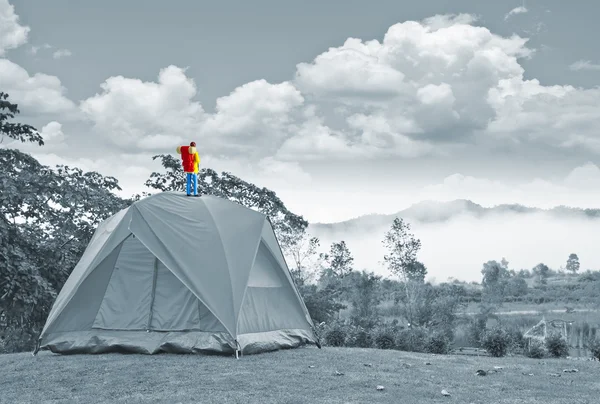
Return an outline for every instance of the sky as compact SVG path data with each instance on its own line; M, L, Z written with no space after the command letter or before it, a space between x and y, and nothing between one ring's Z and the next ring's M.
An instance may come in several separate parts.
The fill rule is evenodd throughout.
M385 1L301 2L266 0L205 2L144 0L132 1L0 0L0 86L20 108L19 121L34 125L45 138L46 146L14 144L5 140L1 147L17 147L49 165L67 164L117 177L126 196L150 190L142 185L152 171L161 169L151 158L155 154L174 153L176 146L196 141L203 166L227 172L276 191L289 209L312 222L335 222L370 213L394 213L422 200L470 199L486 207L508 202L547 208L559 205L597 208L600 185L600 70L598 2L526 1L425 0L418 2Z

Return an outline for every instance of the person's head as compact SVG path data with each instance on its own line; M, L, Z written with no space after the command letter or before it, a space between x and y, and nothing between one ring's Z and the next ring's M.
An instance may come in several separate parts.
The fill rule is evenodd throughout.
M196 147L196 143L192 141L190 144L190 147Z

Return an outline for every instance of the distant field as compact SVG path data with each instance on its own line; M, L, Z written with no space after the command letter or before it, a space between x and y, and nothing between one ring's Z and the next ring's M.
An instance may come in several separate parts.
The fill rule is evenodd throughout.
M244 357L239 360L227 357L162 354L154 356L135 355L59 356L44 352L35 357L28 354L14 354L0 355L0 403L243 403L276 403L280 404L319 403L428 403L493 403L596 404L600 395L600 363L590 361L560 360L536 360L516 357L502 358L451 356L439 356L392 351L344 348L324 348L320 350L313 347ZM485 376L475 376L477 370L493 370L496 365L504 368ZM576 368L578 373L563 373L564 369ZM443 388L450 393L449 397L441 395ZM378 392L378 384L386 389Z

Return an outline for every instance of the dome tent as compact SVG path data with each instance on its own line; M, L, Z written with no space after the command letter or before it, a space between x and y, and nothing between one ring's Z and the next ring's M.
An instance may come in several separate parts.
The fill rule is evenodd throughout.
M292 279L271 224L266 215L225 199L212 196L193 198L175 192L164 192L139 200L101 223L95 232L86 250L57 297L40 336L36 350L49 350L56 353L96 353L125 351L150 354L162 352L185 353L215 352L222 353L255 353L312 343L319 345L309 313Z

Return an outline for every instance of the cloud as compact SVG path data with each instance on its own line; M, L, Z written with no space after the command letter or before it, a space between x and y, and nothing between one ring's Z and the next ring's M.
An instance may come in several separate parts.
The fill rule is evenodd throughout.
M27 41L30 28L19 23L19 18L16 13L15 15L14 6L9 3L8 0L0 0L0 57L5 55L7 50L14 49L26 43Z
M505 15L504 19L507 20L512 16L520 14L523 14L528 12L528 9L524 6L520 6L511 10Z
M582 268L596 270L600 267L600 251L597 247L597 221L581 218L560 218L542 214L508 214L491 216L480 219L466 215L460 215L441 223L423 223L407 219L411 226L411 231L423 244L417 258L427 266L429 279L434 278L440 281L444 281L451 277L469 281L481 281L481 270L484 263L490 260L500 260L504 257L508 260L510 269L531 269L540 262L544 262L552 268L557 269L565 265L569 253L576 252L581 258ZM364 268L384 276L392 276L388 269L382 264L386 251L381 241L385 233L390 228L391 222L386 220L380 224L353 228L346 227L333 231L320 231L315 228L309 227L308 231L321 240L321 251L325 252L333 242L345 241L354 258L355 268L360 269Z
M72 56L72 52L70 50L66 49L59 49L53 53L53 58L56 59L60 59L60 58Z
M569 69L573 71L580 71L584 70L595 71L600 71L600 64L592 63L591 61L587 60L580 60L575 62L569 66Z
M32 76L22 67L6 59L0 59L0 88L11 96L11 102L17 102L23 115L50 114L68 115L74 113L76 107L74 103L66 97L66 89L57 77L41 73L37 73Z
M600 187L600 168L592 162L588 162L575 168L562 179L551 181L538 178L528 182L513 184L501 181L462 175L458 173L448 176L440 183L427 186L414 195L415 200L433 200L448 201L458 199L469 199L485 206L518 203L530 206L550 208L560 205L587 208L597 207L597 191Z
M47 43L42 45L37 46L31 45L29 51L32 55L36 55L40 50L44 49L45 50L50 49L53 47Z
M294 130L295 116L301 113L301 108L304 102L304 98L298 89L288 82L273 84L269 83L265 80L258 80L246 84L237 88L228 95L217 99L215 113L207 116L202 124L201 133L206 138L210 138L213 146L225 152L232 153L241 153L253 158L273 155L279 146Z
M68 152L69 147L67 144L68 138L63 131L63 125L56 121L51 121L45 125L38 132L42 137L44 141L44 145L40 147L37 143L24 143L14 140L5 141L2 146L7 147L16 148L24 152L32 154L37 156L58 153L63 153Z
M370 122L386 121L390 135L417 142L423 146L419 150L440 150L432 144L464 141L476 131L484 131L496 112L487 101L488 93L497 87L502 80L522 78L524 72L517 59L532 56L533 51L525 47L527 40L516 36L505 38L491 33L487 28L470 25L478 19L474 15L436 15L420 22L411 21L396 24L389 28L381 43L376 40L364 41L350 37L341 47L332 48L315 58L313 63L299 63L294 83L318 108L326 102L346 106L347 119L356 114L377 117ZM341 142L353 143L352 127L339 129ZM376 150L383 155L389 154L389 149L381 147ZM380 154L368 152L375 159ZM374 131L365 127L367 134ZM330 145L332 141L320 143Z
M53 121L43 126L40 132L44 140L45 145L58 144L62 144L65 140L65 135L62 130L62 125L61 123Z
M286 162L392 158L416 158L428 155L450 155L467 144L496 145L513 144L522 147L543 144L559 150L595 150L598 134L592 129L596 124L599 95L593 90L588 91L567 86L543 86L536 80L525 80L520 59L533 57L535 51L526 47L528 39L517 36L503 37L475 24L478 18L468 14L434 16L421 21L408 21L391 26L381 41L349 38L340 46L330 48L310 62L298 64L293 80L276 83L258 80L243 85L217 100L215 113L207 113L195 99L197 89L194 80L186 75L186 68L171 66L161 70L156 83L118 76L109 78L101 86L102 92L81 102L81 109L94 125L97 137L121 148L154 151L170 151L174 142L183 142L192 137L210 152L254 161L273 156Z
M132 79L119 76L108 78L101 86L102 92L84 100L80 104L81 110L92 123L97 134L114 145L133 152L141 150L166 151L171 152L177 143L199 133L200 125L205 113L201 105L192 100L197 91L194 81L185 75L185 69L174 66L170 66L159 71L158 82L144 82L138 79Z

